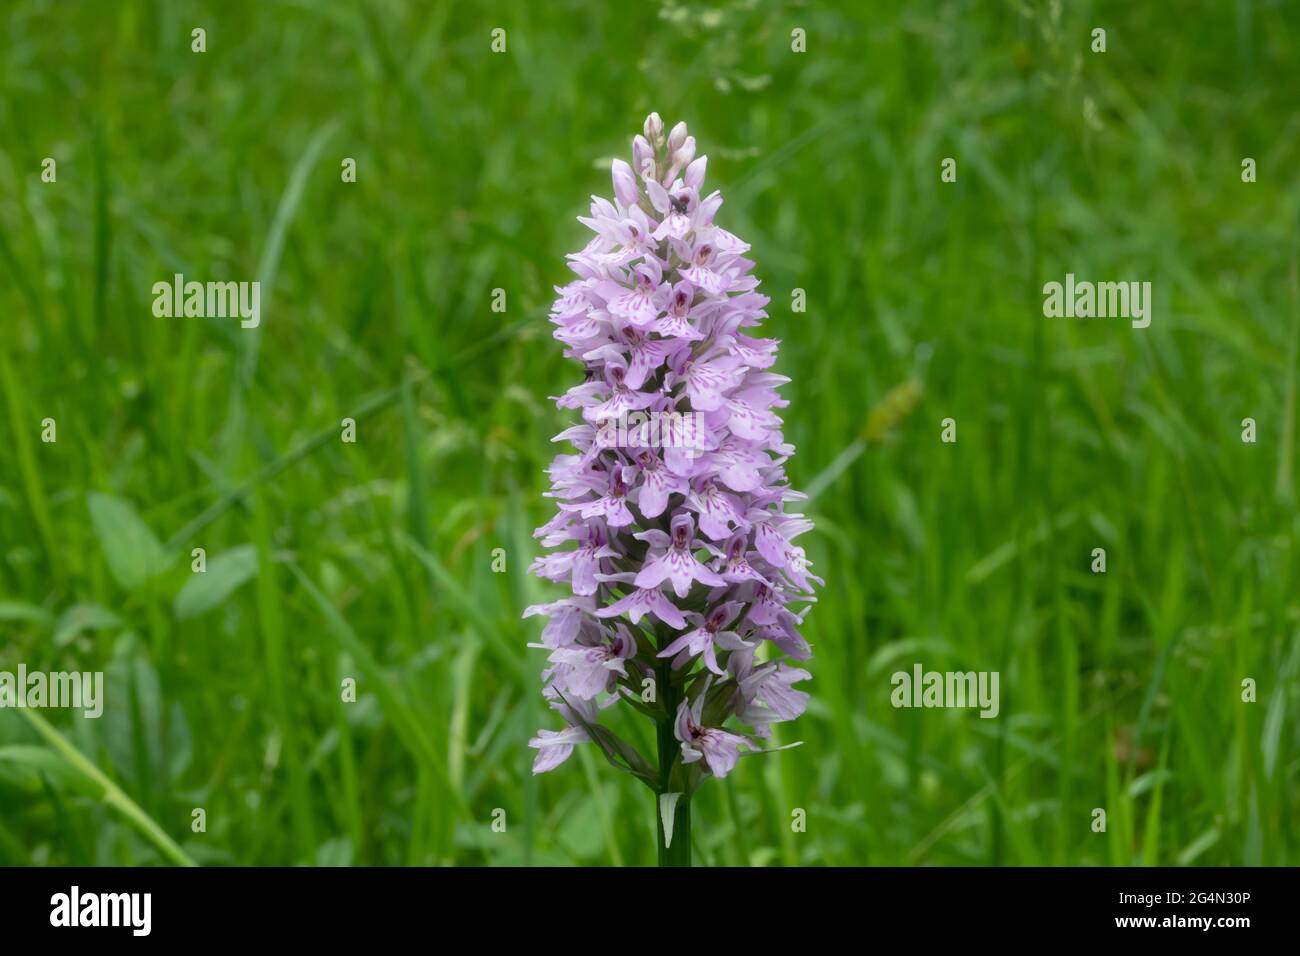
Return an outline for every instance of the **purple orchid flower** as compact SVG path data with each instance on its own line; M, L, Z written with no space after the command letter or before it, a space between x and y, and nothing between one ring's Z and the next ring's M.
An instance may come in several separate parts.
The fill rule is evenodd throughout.
M671 580L674 591L679 598L686 598L695 580L712 587L726 585L722 578L695 558L694 552L704 547L694 536L694 522L688 514L679 514L671 521L671 534L655 529L637 533L633 537L651 544L652 555L637 574L634 583L641 588L655 588L667 580Z
M683 763L688 764L703 759L711 773L718 777L724 777L733 769L739 760L741 747L749 748L750 742L747 737L720 728L703 726L702 712L708 685L706 681L705 690L697 698L693 705L684 700L680 702L674 724L675 737L680 741Z
M721 678L725 673L719 666L716 659L715 646L734 651L753 647L734 632L722 630L735 619L741 610L740 602L729 602L714 609L707 617L693 612L687 612L686 617L698 625L696 629L675 639L660 651L657 657L673 657L673 667L679 669L695 657L702 657L706 667Z
M539 645L549 652L543 690L566 729L542 731L528 743L538 751L533 771L542 773L563 764L578 743L596 742L611 761L640 777L660 795L675 794L676 814L688 813L690 792L707 776L723 777L779 723L802 714L809 695L790 686L810 676L780 659L807 660L812 651L800 632L819 579L796 539L813 525L793 509L802 498L786 480L785 465L795 450L784 439L780 387L789 380L774 371L779 341L757 335L770 299L758 291L748 244L715 223L723 196L703 188L708 164L683 122L668 131L655 113L632 142L631 163L615 159L611 169L613 199L595 197L583 222L593 238L567 259L576 277L558 289L549 317L566 356L582 364L582 380L554 401L559 409L579 411L582 419L555 436L574 450L556 457L547 471L556 512L534 535L546 550L529 569L571 593L523 612L546 618ZM660 725L658 768L597 722L604 709L632 699ZM723 727L732 719L752 728L752 737Z

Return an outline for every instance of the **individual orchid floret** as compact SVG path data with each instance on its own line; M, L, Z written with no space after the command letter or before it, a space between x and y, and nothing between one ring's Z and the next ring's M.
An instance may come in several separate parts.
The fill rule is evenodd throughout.
M750 742L745 736L714 727L705 727L702 713L708 686L706 681L705 691L701 692L693 705L684 700L679 703L674 726L674 733L681 746L682 760L685 765L703 759L711 773L718 777L725 777L737 765L740 755L740 748L750 746Z
M606 640L602 634L592 643L583 643L579 640L554 650L548 659L552 662L553 684L569 694L570 699L591 700L601 693L613 691L619 676L626 676L625 661L636 654L636 643L626 626L617 623L614 635Z
M712 587L723 586L726 582L696 558L694 553L703 546L694 536L694 522L688 514L679 514L671 520L671 534L655 529L638 533L633 536L651 545L651 556L636 576L634 582L638 588L656 588L665 581L670 581L678 598L685 598L696 581Z
M717 663L716 648L733 651L747 649L753 646L742 639L735 632L724 630L739 614L742 606L739 602L729 602L717 607L706 616L693 612L686 612L687 619L698 625L696 629L675 639L660 651L657 656L673 658L673 668L680 668L695 658L701 658L708 669L720 677L725 675Z
M735 710L739 718L753 727L756 736L765 737L770 735L770 723L796 719L805 711L810 698L807 693L792 689L794 683L812 678L806 670L790 667L784 663L765 663L755 668L752 649L747 647L730 657L729 665L737 684Z
M542 730L527 743L530 747L538 750L533 766L533 773L543 773L554 769L566 761L572 754L575 745L590 742L591 738L586 728L594 726L598 719L598 705L590 700L563 701L553 691L548 689L547 696L551 707L564 718L568 726L562 731Z

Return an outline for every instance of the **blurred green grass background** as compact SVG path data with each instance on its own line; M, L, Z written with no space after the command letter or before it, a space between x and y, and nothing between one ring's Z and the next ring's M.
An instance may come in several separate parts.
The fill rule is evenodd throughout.
M0 18L0 669L106 670L107 710L98 722L47 710L45 734L19 711L0 711L0 864L151 864L186 856L204 864L647 864L655 858L652 796L584 750L554 775L531 777L528 736L555 723L539 696L538 622L519 611L555 591L528 576L553 435L568 421L546 400L577 380L544 316L586 231L576 221L650 110L688 122L726 199L718 221L752 243L781 354L794 485L816 489L806 547L827 585L805 631L814 648L811 712L777 736L805 744L708 783L695 799L696 862L715 864L1296 864L1300 765L1295 469L1298 294L1300 11L1294 2L905 2L537 3L10 0ZM1152 281L1155 320L1142 332L1119 320L1044 319L1041 286L1069 271L1083 279ZM889 675L918 661L933 670L999 670L1002 714L891 708ZM178 273L197 280L262 280L262 323L153 317L151 285ZM202 592L190 581L194 547L210 561ZM957 158L958 182L940 183L940 159ZM341 158L357 159L358 182L340 182ZM1089 572L1094 547L1107 549L1107 574ZM507 53L490 53L490 30L507 30ZM357 443L339 441L342 418L357 419ZM340 702L343 678L358 680L358 703ZM190 52L192 28L207 29L207 53ZM1107 29L1107 53L1089 52L1095 26ZM1241 182L1242 158L1258 161L1258 183ZM57 183L40 182L44 157L57 159ZM1243 418L1258 421L1258 443L1241 442ZM945 417L957 420L957 444L939 441ZM57 420L57 443L40 441L42 419ZM791 53L793 28L807 30L807 53ZM492 289L506 289L508 312L490 311ZM1240 700L1245 677L1258 682L1258 702Z

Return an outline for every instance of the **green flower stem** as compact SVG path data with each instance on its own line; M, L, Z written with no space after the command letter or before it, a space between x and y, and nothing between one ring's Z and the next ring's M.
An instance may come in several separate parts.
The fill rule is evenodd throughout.
M197 865L150 816L96 766L92 763L59 732L41 717L30 710L22 710L21 714L29 721L40 736L80 774L101 788L103 801L120 813L142 833L172 865L190 867Z
M659 792L655 795L655 814L658 842L658 866L691 866L691 832L690 799L681 781L675 788L672 783L672 770L680 755L680 745L675 736L673 726L678 706L682 698L682 690L671 682L671 665L665 661L657 668L656 681L662 692L666 716L657 721L657 745L660 780ZM666 835L659 803L660 794L675 792L681 793L675 805L671 844L666 847Z

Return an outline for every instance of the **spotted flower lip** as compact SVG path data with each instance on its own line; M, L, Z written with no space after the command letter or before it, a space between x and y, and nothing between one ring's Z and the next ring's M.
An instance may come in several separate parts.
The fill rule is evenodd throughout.
M740 614L742 605L737 601L716 606L707 616L689 611L686 616L697 625L696 629L673 640L656 655L661 658L673 657L673 666L678 669L697 657L701 658L708 669L720 677L726 675L717 663L716 648L732 651L748 649L753 646L733 631L723 629Z
M555 437L572 448L556 456L547 470L554 515L534 533L543 550L529 570L570 592L523 611L546 620L537 646L548 652L542 690L565 728L541 731L531 741L537 774L557 768L584 742L611 748L658 792L672 780L688 792L705 776L723 777L781 721L795 720L807 706L808 694L791 686L811 676L782 659L806 661L812 654L801 628L822 579L812 573L806 550L794 542L813 524L791 508L802 499L786 479L785 466L795 449L783 437L788 404L778 391L789 380L776 371L779 340L760 336L769 300L759 289L747 243L716 223L724 197L705 185L710 166L684 122L669 127L653 112L632 140L631 156L611 163L612 198L594 197L582 223L591 238L566 260L575 277L558 287L548 318L564 354L582 365L582 373L554 403L579 418ZM602 712L640 694L646 682L668 682L659 701L641 706L661 725L659 770L599 723ZM750 727L749 734L723 727L730 721Z

